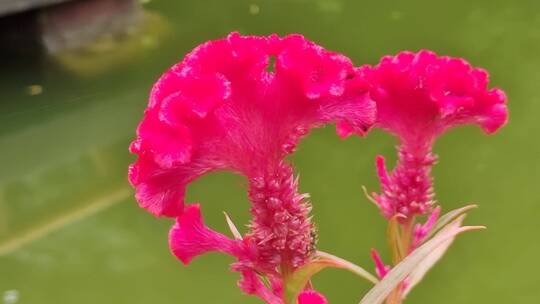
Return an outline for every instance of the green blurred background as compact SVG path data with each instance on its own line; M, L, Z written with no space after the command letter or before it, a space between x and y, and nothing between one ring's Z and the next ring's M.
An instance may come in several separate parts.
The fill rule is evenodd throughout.
M440 54L463 57L490 72L493 85L503 88L509 96L510 123L494 136L486 136L476 127L457 128L440 139L435 148L441 159L434 171L437 196L445 211L474 201L481 206L468 217L467 223L488 225L487 231L469 233L459 238L440 263L412 293L407 303L540 303L539 255L540 169L540 1L465 0L445 1L274 0L260 1L175 1L155 0L142 3L144 21L128 35L113 39L109 37L85 48L15 57L2 56L0 72L0 291L5 303L135 303L259 303L258 299L242 295L235 283L239 275L227 271L232 259L218 254L202 256L186 268L168 252L167 233L172 221L154 218L136 205L126 178L127 165L135 159L127 149L146 104L149 88L162 72L198 44L239 30L242 34L299 33L331 50L345 53L357 64L375 64L381 56L404 50L432 49ZM388 260L385 242L385 221L361 192L362 185L375 192L378 188L373 159L379 153L394 161L396 140L376 130L366 139L354 138L339 140L332 126L314 131L305 139L292 159L301 177L301 190L312 194L314 219L320 231L320 248L372 269L368 250L376 246ZM207 224L220 231L228 231L221 211L227 211L238 224L249 222L248 205L242 178L228 173L216 173L202 178L188 189L188 201L201 201ZM371 285L344 271L328 270L315 277L315 285L333 303L357 303Z

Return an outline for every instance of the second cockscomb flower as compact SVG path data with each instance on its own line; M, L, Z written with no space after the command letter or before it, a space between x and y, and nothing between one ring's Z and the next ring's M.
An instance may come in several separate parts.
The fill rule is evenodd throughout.
M429 51L421 51L417 53L402 52L394 56L385 56L376 67L361 67L358 73L371 84L371 95L377 105L377 117L376 126L398 137L399 141L397 164L391 174L387 172L383 156L377 156L377 171L381 184L381 193L373 195L384 216L389 219L398 214L407 219L416 215L424 215L432 211L434 199L431 170L437 158L431 151L436 138L452 127L465 124L477 124L489 135L506 123L508 114L505 93L498 89L488 89L488 73L482 69L471 67L464 59L439 56Z
M488 89L488 73L482 69L471 67L464 59L439 56L429 51L421 51L417 53L402 52L394 56L386 56L374 67L364 66L357 70L358 76L369 83L371 96L377 105L377 119L375 125L399 138L397 164L391 172L387 172L384 156L377 156L376 167L381 186L381 194L373 193L371 199L379 208L384 217L389 221L387 236L391 251L393 266L398 265L432 236L435 228L439 229L448 223L451 218L457 217L454 228L457 232L462 220L459 216L474 206L468 206L449 213L438 222L441 209L436 204L431 171L437 159L432 150L437 137L452 127L467 124L477 124L488 134L494 133L507 122L508 113L505 93L497 88ZM417 270L400 282L388 296L387 304L399 304L413 287L443 254L452 242L452 238L431 252L432 256ZM372 255L379 278L384 279L393 268L384 263L376 250L372 248ZM416 222L416 217L428 215L427 221L423 224ZM467 229L478 229L482 227L468 227Z

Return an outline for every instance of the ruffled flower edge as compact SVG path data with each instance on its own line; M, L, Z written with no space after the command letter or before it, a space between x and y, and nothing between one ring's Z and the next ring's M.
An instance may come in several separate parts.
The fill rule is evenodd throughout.
M129 167L129 181L136 189L136 198L141 206L157 216L176 217L182 212L186 185L198 177L210 171L224 169L245 173L247 164L260 163L261 154L256 160L252 155L264 153L276 163L288 154L292 153L299 141L313 128L335 121L338 134L343 137L352 134L364 135L375 121L375 103L368 97L368 83L355 75L353 66L349 59L342 55L328 51L297 34L280 38L275 35L267 37L243 36L233 33L225 39L207 42L196 48L179 63L167 71L154 85L144 117L137 130L137 137L130 147L130 151L140 157ZM255 140L249 137L261 127L269 130L282 129L278 133L279 143L268 142L268 136ZM270 122L258 121L256 125L242 125L253 112ZM276 62L274 72L266 70L273 56ZM270 88L275 96L258 101ZM275 112L277 104L281 110L278 116ZM276 98L284 100L274 105Z
M394 56L384 56L375 67L365 66L358 69L358 75L371 85L370 94L377 104L377 119L376 126L386 130L400 137L405 143L420 146L424 144L430 145L433 139L449 128L463 124L477 124L488 134L494 133L508 122L508 111L505 92L497 88L488 89L489 75L484 69L473 67L464 59L438 55L430 51L423 50L416 52L403 51Z

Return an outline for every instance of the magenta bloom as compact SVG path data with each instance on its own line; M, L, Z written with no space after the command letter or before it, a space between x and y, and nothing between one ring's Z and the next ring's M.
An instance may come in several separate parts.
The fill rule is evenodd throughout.
M359 69L359 73L371 83L371 97L377 102L377 119L376 126L385 130L398 137L400 141L397 166L388 175L382 155L377 158L377 172L381 182L382 194L373 195L385 217L390 218L399 213L408 218L415 215L424 215L432 210L433 197L431 169L437 158L432 152L432 147L437 137L450 128L465 124L477 124L489 135L506 123L508 114L505 93L498 89L488 89L488 75L486 71L471 67L464 59L445 57L439 57L430 51L421 51L417 53L403 52L395 56L385 56L375 68L365 67Z
M281 38L274 35L269 37L242 36L233 33L226 39L208 42L198 47L163 75L154 86L144 118L137 131L138 136L131 146L131 151L139 155L137 162L130 167L129 179L136 189L136 197L142 207L158 216L179 217L171 232L170 243L173 253L186 264L195 256L208 251L220 251L236 257L238 261L232 268L244 276L239 285L245 292L258 295L269 303L280 303L283 275L306 263L310 258L314 245L313 226L308 217L310 207L303 194L299 194L292 167L284 161L284 157L293 152L298 142L311 128L334 122L338 124L338 133L354 133L363 135L375 121L375 105L367 95L367 83L355 75L351 62L344 56L329 52L298 35ZM247 177L253 217L248 234L241 239L232 240L203 226L198 205L190 206L184 211L184 194L187 185L199 176L214 170L231 170ZM266 276L272 284L270 288L263 284L257 274Z
M307 291L302 292L298 298L298 304L327 304L327 301L325 297L315 291L311 290L305 290Z
M380 279L384 278L387 273L391 270L391 267L385 264L384 263L377 250L373 248L371 250L371 256L375 264L375 270L377 275Z

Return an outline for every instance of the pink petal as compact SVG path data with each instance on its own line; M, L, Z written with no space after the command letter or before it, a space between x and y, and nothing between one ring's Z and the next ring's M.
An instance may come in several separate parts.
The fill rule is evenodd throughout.
M371 256L375 264L375 269L378 277L381 279L391 270L391 267L385 264L384 263L376 249L371 249Z
M128 177L131 184L136 188L136 192L135 196L140 206L156 216L165 216L172 217L180 215L183 209L183 200L185 188L179 185L179 176L173 172L167 171L160 168L154 161L143 155L141 155L137 161L129 167L129 172Z
M343 94L345 90L345 81L348 75L353 74L353 67L349 59L342 55L328 52L322 48L306 40L301 35L292 35L283 39L281 53L279 54L277 68L278 72L285 74L301 85L305 95L310 99L314 99L326 96L339 96Z
M155 162L164 168L172 168L189 161L191 156L191 135L188 129L184 126L172 127L166 125L157 119L157 114L152 110L148 110L144 119L137 130L138 135L140 139L138 149L132 150L133 152L138 153L142 151L151 151Z
M313 290L305 290L299 295L298 300L298 304L326 304L328 303L325 297L321 294Z
M393 184L391 178L388 173L385 163L385 158L379 154L376 158L376 165L377 173L381 186L382 195L373 195L383 215L388 219L395 215L397 207L391 198L393 195ZM388 194L392 194L390 198Z
M230 83L223 75L215 74L216 75L193 76L187 75L179 76L176 86L177 91L163 99L160 111L160 119L173 126L179 127L193 119L203 119L216 108L228 99L230 95Z
M383 156L379 155L376 158L376 162L377 174L381 183L382 186L383 184L383 187L389 187L391 184L390 176L388 175L387 170L385 163L385 159Z
M242 270L242 279L238 283L239 288L244 292L249 295L256 295L267 303L270 304L284 304L280 297L273 293L261 280L253 270Z
M424 224L419 224L421 223L416 224L413 235L412 247L411 250L413 250L424 242L427 235L433 228L439 217L441 211L441 207L436 207L433 211Z
M239 255L238 243L221 234L210 229L204 224L202 219L199 204L186 206L182 215L177 218L177 221L170 231L169 236L169 243L171 251L177 258L187 265L195 257L202 254L213 251L225 253L235 257Z

